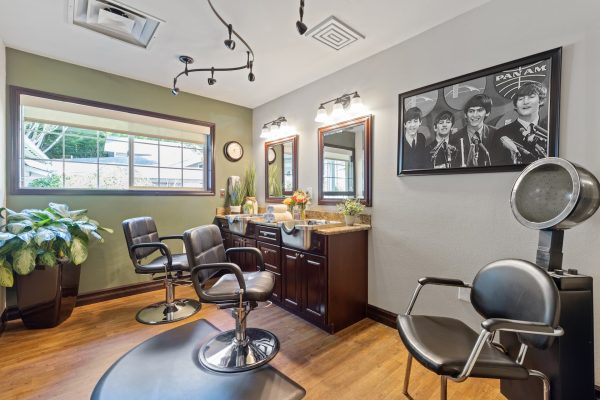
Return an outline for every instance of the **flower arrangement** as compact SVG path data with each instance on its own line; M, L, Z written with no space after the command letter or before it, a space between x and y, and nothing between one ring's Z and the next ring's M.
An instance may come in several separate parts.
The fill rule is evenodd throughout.
M309 193L303 190L299 189L299 190L295 191L291 197L288 197L283 200L283 204L287 205L290 210L295 206L298 206L301 214L300 218L305 220L305 210L307 205L310 204L311 198Z

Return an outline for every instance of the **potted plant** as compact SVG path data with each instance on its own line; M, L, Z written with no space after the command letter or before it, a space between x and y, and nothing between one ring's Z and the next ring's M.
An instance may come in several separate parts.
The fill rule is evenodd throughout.
M353 198L347 198L344 202L337 205L338 210L344 217L346 225L350 226L354 225L356 217L359 214L364 210L364 206L359 199Z
M229 199L230 209L231 213L241 213L241 206L243 202L244 196L244 185L239 181L235 181L231 187L229 195Z
M248 205L248 209L251 210L249 214L258 214L258 203L256 199L256 171L253 162L246 170L244 178L245 194L245 205Z
M87 259L89 238L94 238L102 242L100 231L112 233L111 229L101 227L98 222L87 217L87 210L71 210L64 204L50 203L47 209L27 209L17 212L0 207L0 213L5 223L0 229L0 286L13 287L16 276L17 290L17 302L24 324L29 328L44 328L56 326L69 317L75 304L79 283L80 265Z

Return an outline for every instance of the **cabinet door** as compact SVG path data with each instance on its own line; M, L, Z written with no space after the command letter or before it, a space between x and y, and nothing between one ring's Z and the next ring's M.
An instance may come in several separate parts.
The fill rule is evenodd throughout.
M281 251L279 246L269 244L258 241L257 246L262 254L266 269L277 273L281 273L281 262L280 258L281 254Z
M232 236L229 232L223 231L221 231L222 236L223 240L223 244L225 249L227 249L232 247L232 241L231 236Z
M301 257L302 261L301 268L303 275L303 292L302 296L303 302L303 313L305 317L319 323L325 323L326 319L327 305L327 267L326 258L305 253L301 253Z
M244 271L245 259L245 255L242 253L230 253L230 261L235 264L239 266ZM245 239L243 237L235 235L231 235L231 247L234 248L240 247L244 247L245 243Z
M244 264L242 268L243 272L254 272L258 270L256 256L249 252L244 254ZM252 247L256 248L256 241L252 239L244 239L244 247Z
M281 265L282 269L283 287L283 302L286 307L296 311L300 311L302 302L301 299L302 286L301 281L301 262L300 253L296 251L288 249L282 249L282 261Z

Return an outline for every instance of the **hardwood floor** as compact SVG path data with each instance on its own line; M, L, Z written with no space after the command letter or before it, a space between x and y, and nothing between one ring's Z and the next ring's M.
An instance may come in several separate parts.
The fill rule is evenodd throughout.
M177 323L157 326L141 325L133 318L139 309L162 298L163 291L156 291L76 308L69 319L56 328L43 330L26 330L19 320L9 322L5 332L0 338L0 399L88 399L98 379L123 354L138 344L159 333L201 318L206 319L223 331L233 328L233 321L227 310L218 310L214 305L204 305L201 311L193 317ZM304 387L307 392L306 399L403 399L402 390L406 353L396 330L370 320L366 319L334 335L330 335L280 308L274 307L252 312L249 317L249 326L259 326L275 333L281 342L281 350L271 364ZM449 382L449 399L502 400L498 381L473 379L460 384ZM413 362L410 392L414 400L428 400L439 399L439 377ZM178 287L177 297L197 298L193 289Z

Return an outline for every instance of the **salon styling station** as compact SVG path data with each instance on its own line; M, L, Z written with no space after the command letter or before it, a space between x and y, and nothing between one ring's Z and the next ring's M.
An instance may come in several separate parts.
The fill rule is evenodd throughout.
M282 223L267 223L261 217L239 216L233 218L218 214L213 222L220 228L226 248L235 247L257 247L263 255L266 269L272 272L276 278L275 288L271 299L273 303L297 315L330 333L335 333L361 320L366 317L368 278L367 234L370 227L370 217L363 214L361 224L346 227L343 222L332 220L340 215L308 211L306 221L289 221L286 226ZM256 269L256 262L251 257L232 260L246 272Z

